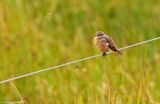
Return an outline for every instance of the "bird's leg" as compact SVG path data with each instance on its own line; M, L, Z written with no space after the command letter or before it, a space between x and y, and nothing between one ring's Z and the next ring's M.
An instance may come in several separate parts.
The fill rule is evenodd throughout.
M102 55L104 57L107 55L106 52L103 52Z

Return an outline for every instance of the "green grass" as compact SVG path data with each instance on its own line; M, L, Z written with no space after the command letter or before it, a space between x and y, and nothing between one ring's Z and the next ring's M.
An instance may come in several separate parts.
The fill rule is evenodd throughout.
M98 0L1 0L0 3L0 80L6 79L26 73L35 71L52 66L68 62L100 53L95 47L92 40L93 40L96 31L101 30L108 34L115 40L119 47L125 46L152 38L160 36L160 31L159 27L160 21L160 0L154 0L104 0L100 1ZM160 100L160 96L159 92L160 88L160 41L156 41L151 43L146 44L129 49L123 51L123 56L111 54L104 58L100 57L65 67L24 78L8 83L0 85L0 103L4 101L17 101L22 99L26 100L29 104L159 104Z

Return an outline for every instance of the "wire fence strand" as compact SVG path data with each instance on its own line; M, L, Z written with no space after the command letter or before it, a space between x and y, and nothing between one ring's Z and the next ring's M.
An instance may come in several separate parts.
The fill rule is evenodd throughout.
M91 56L84 58L76 60L63 64L62 64L55 66L40 70L33 72L29 72L31 73L24 74L10 78L5 80L1 80L0 83L0 84L7 83L11 81L12 81L23 78L27 77L40 73L51 70L66 66L76 63L91 59L101 56L103 55L101 54L96 54L98 55ZM121 50L119 51L123 50L137 46L143 44L148 43L153 41L158 40L160 39L160 35L159 37L154 38L140 42L135 44L120 48L117 50ZM111 51L109 52L106 53L109 54L113 52Z

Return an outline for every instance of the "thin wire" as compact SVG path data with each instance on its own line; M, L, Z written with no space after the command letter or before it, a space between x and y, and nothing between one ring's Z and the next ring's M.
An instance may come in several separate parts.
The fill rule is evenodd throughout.
M27 102L25 101L16 101L12 102L0 102L0 104L19 104Z
M40 70L33 72L32 72L25 74L14 77L4 80L0 81L0 84L6 83L11 81L26 77L30 76L43 72L55 69L65 66L80 62L91 59L101 56L103 54L96 54L98 55L91 56L77 60L73 61L63 64L62 64L55 66ZM120 48L119 49L119 50L123 50L137 46L143 44L147 43L160 39L160 37L155 37L157 38L154 38L140 42L135 44ZM111 51L109 52L106 53L109 54L113 52Z

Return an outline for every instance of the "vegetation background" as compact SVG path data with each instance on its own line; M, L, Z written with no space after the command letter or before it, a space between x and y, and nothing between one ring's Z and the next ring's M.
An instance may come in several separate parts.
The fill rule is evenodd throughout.
M95 36L95 32L101 30L108 34L115 40L119 47L125 46L156 37L160 36L160 30L159 26L160 22L160 0L0 0L0 80L6 79L23 74L75 60L100 53L93 44L93 37ZM0 103L24 100L29 104L160 104L160 41L156 41L151 43L128 49L123 51L123 57L116 54L111 54L104 58L100 57L65 67L24 78L8 83L0 85Z

